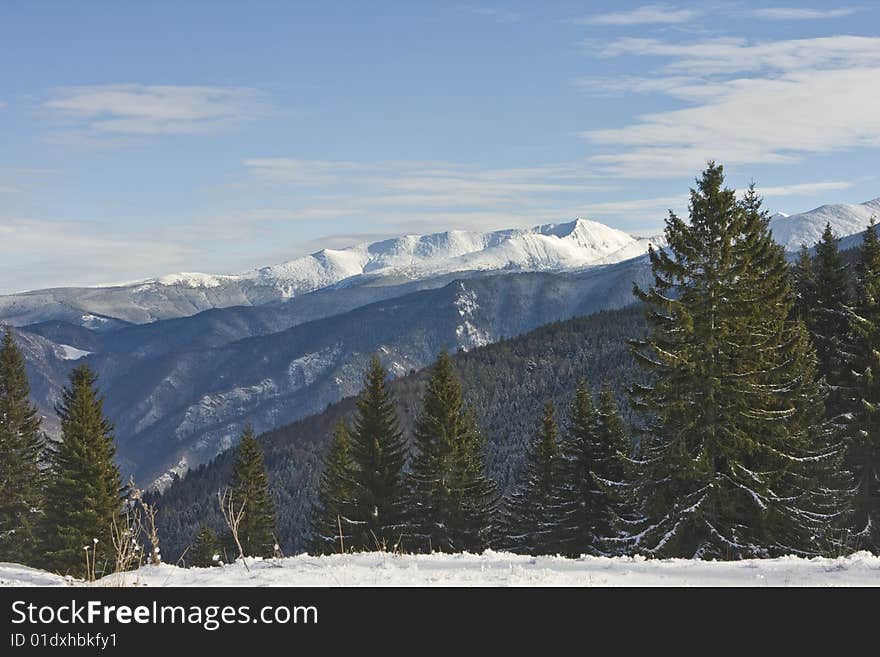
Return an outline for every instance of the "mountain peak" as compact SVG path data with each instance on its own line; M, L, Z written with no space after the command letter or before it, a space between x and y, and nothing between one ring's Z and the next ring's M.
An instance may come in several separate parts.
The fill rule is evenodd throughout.
M168 275L156 280L159 284L195 288L218 287L227 283L275 288L287 298L363 275L384 275L417 279L463 271L486 270L516 270L527 271L556 270L611 263L641 255L648 248L645 242L622 231L589 219L577 218L567 222L546 224L529 228L500 230L487 232L452 230L422 235L412 234L340 249L323 249L296 259L231 276L185 273Z
M841 237L859 235L865 230L871 217L880 214L880 197L860 204L825 204L806 212L787 216L778 212L771 217L770 224L775 240L790 252L795 252L804 244L810 247L820 240L826 224L830 224L835 233Z

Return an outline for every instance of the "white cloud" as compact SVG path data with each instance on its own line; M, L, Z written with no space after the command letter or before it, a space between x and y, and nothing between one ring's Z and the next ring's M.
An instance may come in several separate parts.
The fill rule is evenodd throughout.
M475 14L493 19L498 22L503 23L511 23L518 22L522 19L522 15L518 12L502 9L490 7L468 7L467 10Z
M56 89L42 107L77 127L100 133L129 135L184 134L201 134L215 132L236 123L257 117L266 110L266 98L257 90L241 87L182 86L159 85L122 84L114 85L67 87Z
M588 164L566 164L531 167L490 169L464 164L423 161L386 162L318 161L293 158L252 158L243 162L256 184L273 186L273 193L280 193L279 187L291 187L301 205L297 211L303 220L333 220L340 224L369 226L390 235L406 232L420 233L454 228L484 230L534 225L586 216L597 219L619 217L630 226L646 221L659 224L666 211L680 197L667 197L618 201L604 201L618 187L597 181ZM234 224L233 230L244 230L240 225Z
M809 8L791 7L773 7L757 9L750 13L760 18L775 20L817 20L834 18L848 16L859 10L853 7L844 7L827 10L821 10Z
M176 270L190 258L192 251L183 244L157 240L149 235L136 234L124 235L103 223L76 221L50 221L37 218L0 216L0 293L37 289L48 286L97 285L145 278L151 272Z
M270 237L285 227L331 220L339 216L339 207L316 207L302 206L286 208L260 208L212 213L176 223L170 226L156 231L157 235L167 241L190 241L196 235L205 242L234 242L251 239Z
M553 165L525 168L488 169L453 163L425 161L394 161L366 163L362 162L314 160L290 158L252 158L242 162L254 178L270 183L304 187L317 187L343 184L347 187L364 186L381 193L410 197L415 201L423 197L436 199L440 197L493 199L531 194L579 193L609 189L607 185L596 185L588 167L572 165Z
M688 195L676 195L653 198L595 203L588 203L585 207L584 215L595 216L630 216L634 214L653 216L659 220L669 208L680 208L686 206L688 199Z
M614 26L626 26L648 24L675 24L688 22L698 14L695 10L678 9L666 4L650 4L629 11L601 14L572 20L575 24Z
M771 186L765 187L756 185L756 189L762 197L780 197L796 195L812 195L831 191L847 189L852 187L853 183L846 181L831 181L825 182L802 183L780 186Z
M616 40L604 48L600 54L608 57L632 55L665 57L673 60L664 68L677 74L701 75L788 71L878 65L880 61L880 37L870 37L843 35L836 36L776 41L753 42L740 38L726 38L690 43L676 43L644 38L627 38Z
M49 184L50 178L56 176L60 171L46 168L8 167L0 166L0 194L9 194L33 191L41 187L45 187Z
M268 182L309 187L326 185L338 183L343 177L366 172L374 172L387 169L388 165L381 163L370 164L344 161L332 161L289 158L247 158L243 163L253 175Z
M796 162L808 153L826 153L860 147L875 148L880 146L880 85L880 38L842 36L774 42L751 43L738 39L680 45L648 39L621 39L607 48L605 55L633 54L669 58L652 83L643 78L615 81L618 87L629 85L633 91L661 93L685 102L685 108L645 115L625 127L585 131L582 135L589 141L615 150L596 155L592 160L614 175L632 178L655 178L680 175L701 168L709 158L728 164L764 164Z

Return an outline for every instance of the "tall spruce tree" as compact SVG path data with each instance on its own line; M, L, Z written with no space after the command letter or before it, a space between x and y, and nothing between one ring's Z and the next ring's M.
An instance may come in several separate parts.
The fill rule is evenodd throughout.
M23 357L15 341L11 330L7 326L0 349L0 561L34 564L39 561L37 534L42 503L44 479L41 465L44 455L44 441L36 408L29 400L29 386Z
M604 554L622 553L623 543L617 539L626 534L633 521L638 525L637 493L642 463L633 455L633 443L623 419L614 392L607 383L601 389L597 411L597 427L598 441L604 456L598 469L597 485L602 492L603 524L596 536L601 539L598 546Z
M214 530L206 525L202 525L196 537L196 540L192 547L189 566L203 568L219 566L220 543Z
M630 536L632 548L651 555L708 558L746 558L791 552L814 553L821 549L823 533L839 519L843 504L835 477L843 453L822 423L824 408L814 372L815 357L802 324L791 318L794 299L782 248L773 242L767 215L752 187L743 202L738 202L734 191L723 187L723 167L710 163L691 191L688 224L671 212L666 223L667 249L649 252L655 282L647 290L635 289L637 296L648 304L649 338L631 342L637 361L654 371L655 384L634 387L634 400L651 425L651 439L643 449L646 465L640 500L643 516L641 528Z
M356 464L353 456L350 432L345 421L340 419L334 430L329 450L324 460L324 467L319 486L317 500L312 512L312 552L319 554L326 554L343 552L351 545L350 522L345 515L353 502L355 494L355 474Z
M873 217L864 236L857 265L857 288L854 314L852 320L855 336L851 367L854 377L855 397L857 401L852 413L853 418L848 427L847 465L853 470L856 479L855 510L853 521L855 547L880 553L880 240Z
M551 514L560 521L560 548L564 553L575 556L583 554L603 555L616 551L615 539L619 520L626 515L627 492L629 471L624 465L629 453L626 436L613 393L607 386L602 389L598 410L594 405L590 388L586 381L581 381L576 391L561 449L562 458L561 471L557 481L555 507Z
M484 438L478 430L473 412L464 406L460 382L448 354L444 349L433 367L416 425L414 437L415 452L408 478L409 492L409 533L411 546L420 551L477 552L488 547L491 531L491 522L496 500L496 485L485 475Z
M563 461L560 446L560 435L553 402L547 401L540 428L528 450L525 463L518 478L518 484L505 505L501 541L504 547L515 552L529 554L551 554L561 552L562 519L559 514L558 487L557 483L563 472Z
M576 390L561 446L559 475L554 483L556 488L554 506L551 515L559 519L559 544L562 552L573 556L602 553L601 541L610 533L610 519L606 514L607 509L605 491L599 484L596 471L605 456L598 434L598 415L594 406L591 389L586 381L581 380Z
M88 574L85 558L87 552L93 550L94 574L98 576L112 572L115 566L115 552L112 543L113 523L119 523L122 507L120 473L114 462L115 450L112 424L103 416L103 399L96 388L97 376L84 364L72 370L57 411L61 421L62 441L53 456L46 491L43 520L47 566L56 572L81 576Z
M244 506L243 515L238 529L240 542L246 556L261 557L271 557L275 555L277 527L275 506L269 491L268 478L265 467L262 449L254 434L252 427L248 424L245 428L238 447L237 459L233 469L231 488L234 504Z
M813 259L807 246L802 244L792 270L795 296L794 311L797 317L808 326L811 311L816 305L816 288L815 273L813 267Z
M827 417L840 424L846 420L840 416L851 409L852 387L848 362L851 358L851 317L852 313L849 274L847 267L839 251L839 240L828 222L821 239L815 246L815 257L812 268L813 296L809 301L806 323L818 356L817 375L824 378L828 388L826 407Z
M406 492L403 473L407 455L407 446L399 427L392 397L386 383L387 374L378 357L374 356L366 373L364 387L357 402L357 411L351 435L352 455L356 464L353 497L344 514L351 524L352 549L359 551L396 548L405 533L405 508Z

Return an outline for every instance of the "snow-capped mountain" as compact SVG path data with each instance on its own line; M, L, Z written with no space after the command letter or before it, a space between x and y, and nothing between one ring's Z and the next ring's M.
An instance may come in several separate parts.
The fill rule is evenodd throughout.
M591 220L579 219L570 222L487 232L455 230L425 235L411 235L340 249L326 249L279 264L258 268L238 274L175 273L131 284L88 288L57 288L0 296L0 322L20 326L48 321L62 321L100 331L114 329L125 323L143 324L161 320L194 315L205 310L235 306L258 306L292 299L317 290L364 285L380 286L430 280L458 273L503 271L507 272L566 271L627 260L645 254L650 243L658 244L662 238L638 237ZM774 236L788 251L797 251L802 243L812 246L819 238L827 221L841 237L861 233L871 216L880 214L880 198L857 205L825 205L804 213L789 216L779 213L770 218Z
M784 246L787 252L795 252L804 244L811 248L820 239L827 223L830 223L838 237L854 236L864 231L872 215L880 222L880 197L860 204L836 204L824 205L803 213L792 215L777 213L771 217L770 226L776 241ZM841 247L856 246L847 242Z
M514 229L490 232L449 231L430 235L413 235L337 250L326 249L293 261L248 272L238 277L278 288L288 297L362 275L399 276L414 279L460 271L513 269L521 271L540 271L568 269L591 265L612 263L638 256L646 251L650 240L636 237L597 222L579 219L568 223L544 225L528 229Z
M84 361L98 373L106 410L116 426L119 465L145 483L162 480L169 469L199 465L234 444L246 422L260 432L302 418L358 391L369 356L377 352L394 377L427 366L444 346L451 352L471 349L517 335L547 323L632 304L632 283L646 284L650 272L645 257L572 272L491 272L466 278L438 277L449 282L438 286L384 285L378 292L389 295L377 301L368 286L323 289L280 304L211 310L192 316L99 332L59 321L42 323L15 330L22 344L33 345L26 353L35 401L45 416L50 417L70 368Z
M327 249L280 264L260 268L234 275L218 275L199 273L179 273L126 285L90 288L55 288L0 297L0 320L21 326L51 319L85 325L100 316L137 324L190 315L209 309L236 306L254 306L288 299L331 286L379 279L394 282L421 280L465 271L563 271L594 265L615 263L644 254L652 240L638 237L590 220L578 219L572 222L490 232L450 231L426 235L412 235L341 249Z
M595 222L581 221L483 233L460 231L403 237L336 250L325 250L284 263L235 275L181 273L123 286L99 288L60 288L0 297L0 323L14 323L26 357L34 398L47 419L47 431L57 430L53 409L70 368L85 360L99 374L108 413L117 427L120 464L146 482L206 461L233 443L247 421L261 431L301 418L357 391L369 354L379 353L394 376L429 365L440 348L470 349L521 333L550 322L632 303L632 282L643 284L651 277L645 250L660 239L639 238ZM770 223L777 239L789 250L817 241L827 221L847 241L857 240L872 214L880 214L879 199L859 205L831 205L793 216L775 215Z

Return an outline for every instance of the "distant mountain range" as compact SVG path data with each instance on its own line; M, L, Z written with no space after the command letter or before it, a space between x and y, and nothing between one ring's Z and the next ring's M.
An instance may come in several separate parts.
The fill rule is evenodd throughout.
M567 223L485 233L454 231L422 236L410 236L338 250L326 250L285 263L236 275L176 274L129 285L97 288L55 288L0 297L0 321L16 326L30 369L34 397L46 416L48 431L57 431L53 410L70 367L84 359L97 370L106 398L106 411L115 424L121 465L142 483L166 481L169 475L206 461L233 444L247 421L261 432L304 417L356 392L368 357L377 352L395 376L427 366L441 349L465 350L521 334L546 323L630 304L632 284L648 281L647 247L663 240L637 237L592 221L578 220ZM776 236L790 251L814 242L827 221L853 246L871 215L880 213L880 199L860 205L834 205L793 216L775 215L770 222Z
M575 272L478 275L451 281L438 288L416 290L332 314L321 308L330 293L321 291L270 307L216 309L193 316L101 333L55 321L20 328L19 334L41 348L29 350L28 357L36 383L35 396L47 413L57 400L65 370L80 351L97 372L106 395L105 411L116 424L120 463L140 481L152 481L179 463L182 469L205 461L233 444L248 421L260 432L322 410L326 405L357 392L370 354L378 353L395 377L426 366L443 347L455 352L514 336L543 324L631 303L632 282L644 283L648 270L641 258ZM314 319L300 322L295 309Z
M98 330L117 328L120 321L137 324L192 315L211 308L253 306L292 299L313 291L339 285L359 285L376 279L392 284L436 278L455 272L528 271L558 271L622 261L644 254L652 240L634 236L593 221L579 219L572 222L490 232L449 231L430 235L411 235L337 250L327 249L288 262L233 275L179 273L124 285L88 288L57 288L0 296L0 320L18 326L49 320L60 320Z

